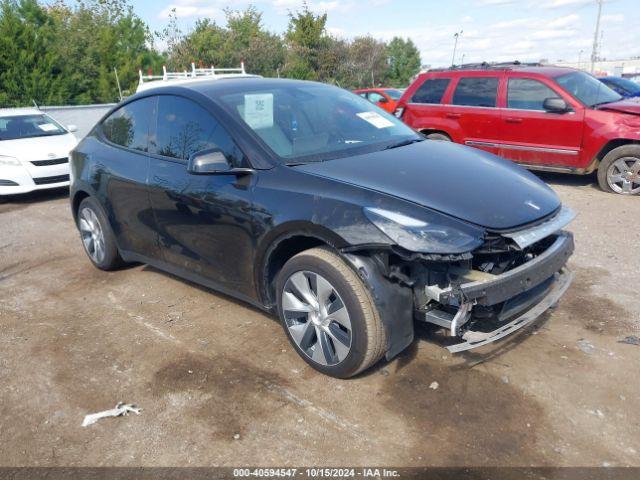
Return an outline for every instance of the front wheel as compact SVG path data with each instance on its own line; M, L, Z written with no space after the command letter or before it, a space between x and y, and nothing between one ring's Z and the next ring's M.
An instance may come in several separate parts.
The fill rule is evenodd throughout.
M278 296L278 312L284 329L291 343L302 358L315 369L325 374L338 378L349 378L368 368L381 358L386 348L386 338L384 328L370 293L360 279L337 254L326 248L314 248L296 255L286 263L278 275L276 285Z
M614 149L606 155L600 163L597 174L599 184L603 191L626 195L636 195L640 194L640 145L625 145Z

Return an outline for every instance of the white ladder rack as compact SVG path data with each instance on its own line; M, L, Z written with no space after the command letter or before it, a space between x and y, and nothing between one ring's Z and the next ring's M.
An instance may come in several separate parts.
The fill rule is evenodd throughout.
M216 68L212 66L209 68L196 68L195 63L191 62L191 71L185 70L181 72L168 72L166 66L163 65L163 75L143 75L142 70L139 70L139 80L140 86L146 82L161 81L182 80L201 77L215 77L221 75L227 76L232 75L246 75L244 61L239 68Z

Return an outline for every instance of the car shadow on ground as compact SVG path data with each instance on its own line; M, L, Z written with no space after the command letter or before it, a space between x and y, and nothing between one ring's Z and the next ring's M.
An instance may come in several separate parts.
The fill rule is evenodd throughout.
M18 210L25 208L31 204L61 199L69 197L69 187L61 187L45 190L41 190L23 194L13 195L0 197L0 213L3 213Z
M447 336L446 331L435 326L419 322L415 322L415 337L413 343L396 357L396 371L400 371L416 359L421 342L427 342L442 347L443 356L453 355L463 361L455 365L451 366L451 370L468 370L488 361L494 361L503 355L517 347L524 342L532 335L537 334L537 330L546 329L545 325L549 318L549 312L546 312L532 324L525 327L509 336L494 343L482 347L477 350L466 351L451 355L445 348L451 345L459 343L459 339ZM369 373L375 373L390 364L382 362L375 367L371 369Z
M168 277L174 280L185 284L200 291L233 303L239 307L246 308L255 312L263 314L266 317L279 323L278 317L267 310L259 308L256 306L242 300L226 294L222 292L197 283L195 283L187 279L173 274L167 271L159 269L147 264L143 264L142 271L151 272ZM140 263L129 263L120 268L124 269L134 267L141 265Z
M575 187L590 187L599 190L596 173L586 175L570 174L564 173L542 172L534 171L533 173L546 183L552 185L557 185Z

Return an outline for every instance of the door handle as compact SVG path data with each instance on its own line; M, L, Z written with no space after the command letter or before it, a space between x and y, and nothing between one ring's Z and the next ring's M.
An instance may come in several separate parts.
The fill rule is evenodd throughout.
M458 113L447 113L446 116L447 118L456 119L461 118L462 114Z
M523 122L522 118L512 117L506 117L505 120L507 123L518 124Z

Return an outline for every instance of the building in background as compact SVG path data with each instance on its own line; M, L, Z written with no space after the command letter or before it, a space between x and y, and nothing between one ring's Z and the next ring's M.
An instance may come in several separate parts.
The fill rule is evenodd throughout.
M597 76L623 76L628 78L639 77L640 79L640 58L631 58L633 59L615 60L603 60L595 62L593 73ZM561 61L553 62L555 65L576 68L588 71L590 70L591 64L590 59L586 58L580 62L567 62Z

